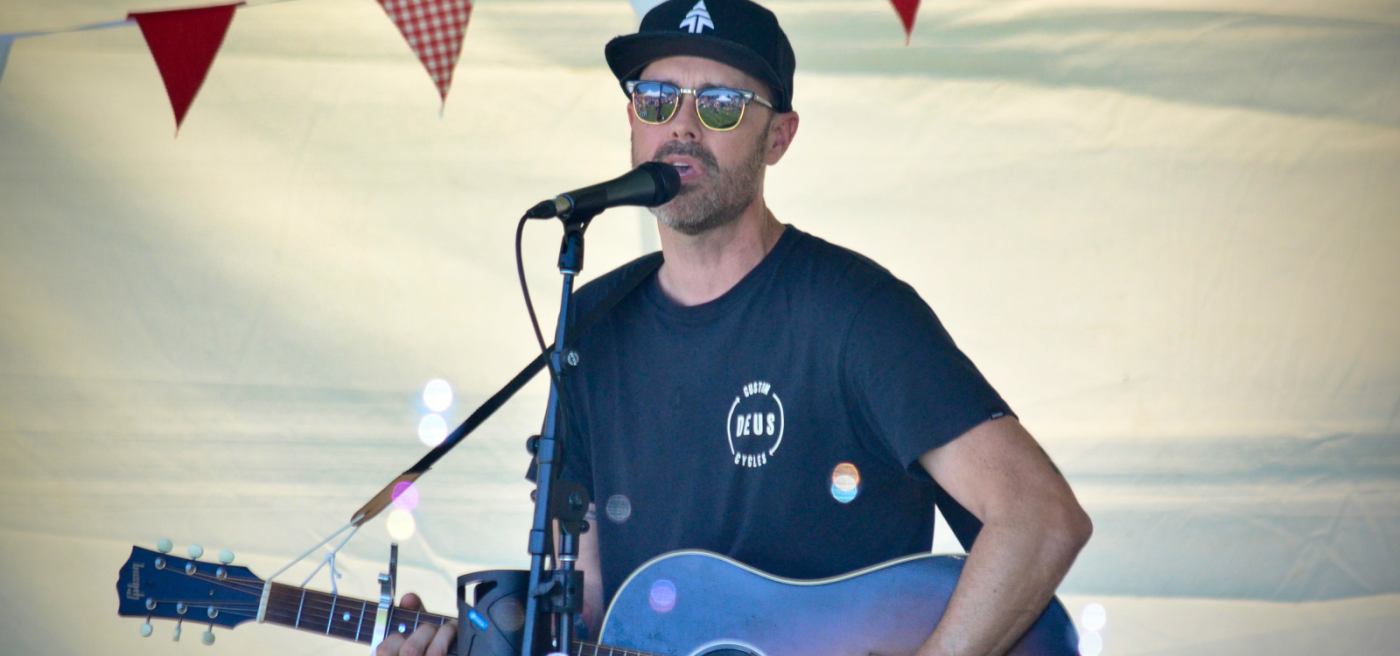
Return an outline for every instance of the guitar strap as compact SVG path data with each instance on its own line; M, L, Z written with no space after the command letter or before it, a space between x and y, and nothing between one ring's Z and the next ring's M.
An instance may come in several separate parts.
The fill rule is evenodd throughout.
M394 490L400 482L412 482L428 471L436 462L491 416L541 371L547 366L547 356L542 352L517 374L502 388L485 401L437 446L386 486L352 516L352 523L359 526L376 516L392 502ZM601 319L663 265L664 257L660 251L642 257L634 262L631 269L601 302L570 327L571 343Z

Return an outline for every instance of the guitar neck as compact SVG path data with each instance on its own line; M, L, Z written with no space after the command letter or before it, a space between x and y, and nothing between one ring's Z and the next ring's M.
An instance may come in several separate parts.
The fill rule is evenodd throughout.
M369 645L372 641L378 603L365 600L274 583L270 588L264 621L322 635L345 639ZM392 607L389 616L389 627L396 632L401 624L407 635L423 625L440 626L454 618L396 607ZM449 648L449 654L455 654L456 644Z
M369 645L372 641L378 604L375 602L275 583L271 586L264 618L265 622ZM389 625L392 631L410 634L423 625L440 626L456 618L392 607L389 616ZM570 653L574 656L654 656L640 652L576 641L572 643ZM449 646L448 655L455 656L457 646L455 642Z

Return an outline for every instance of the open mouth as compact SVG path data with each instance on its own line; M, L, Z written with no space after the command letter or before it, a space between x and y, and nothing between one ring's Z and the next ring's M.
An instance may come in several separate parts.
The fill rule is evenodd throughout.
M680 175L682 182L684 182L697 179L703 175L703 169L700 168L695 161L687 157L680 156L665 158L665 163L669 164L675 168Z

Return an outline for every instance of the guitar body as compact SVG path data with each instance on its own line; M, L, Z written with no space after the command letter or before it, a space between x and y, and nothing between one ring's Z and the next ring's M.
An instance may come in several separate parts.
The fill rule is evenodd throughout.
M771 576L719 555L701 551L683 551L662 555L639 568L619 589L605 617L599 642L610 647L652 654L675 656L907 656L914 653L934 630L944 611L963 567L964 557L947 555L914 555L838 577L806 581ZM1077 634L1062 604L1055 598L1009 654L1016 655L1072 656L1077 654Z

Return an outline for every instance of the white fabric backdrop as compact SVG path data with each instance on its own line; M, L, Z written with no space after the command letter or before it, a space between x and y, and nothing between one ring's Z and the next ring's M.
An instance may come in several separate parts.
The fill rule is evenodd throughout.
M1391 653L1400 633L1400 190L1400 3L1377 0L1324 3L1205 0L925 2L910 46L884 0L770 2L792 36L800 64L794 101L804 120L792 153L769 174L768 199L780 219L870 255L913 284L1067 472L1098 530L1061 590L1072 610L1096 600L1109 609L1103 654ZM139 620L116 619L112 580L130 545L165 538L227 550L265 575L343 523L358 505L424 450L415 435L425 381L445 377L460 394L448 417L457 422L533 355L509 251L515 216L539 198L626 170L625 102L602 63L601 44L637 23L627 2L480 1L444 115L427 76L375 2L308 0L240 11L178 138L158 74L136 28L17 40L0 87L0 491L0 653L157 653L201 647L135 635ZM537 429L544 388L536 383L423 480L417 534L405 543L406 584L449 612L453 577L477 567L523 566L528 503L521 438ZM169 3L12 1L0 6L0 33L98 22ZM588 278L655 247L654 227L637 211L608 213L590 232ZM274 628L245 627L218 638L230 653L358 653L358 647ZM341 589L368 596L389 540L380 521L348 546ZM553 307L557 232L534 226L526 245L539 308Z

